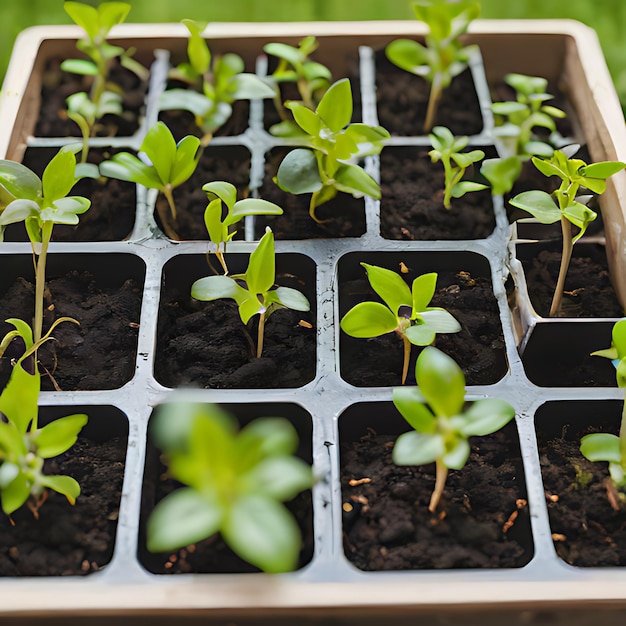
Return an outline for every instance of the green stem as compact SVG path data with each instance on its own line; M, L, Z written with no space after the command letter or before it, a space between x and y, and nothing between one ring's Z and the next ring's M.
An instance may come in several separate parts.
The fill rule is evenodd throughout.
M45 273L48 247L51 237L54 223L50 221L43 222L41 237L41 249L36 260L36 278L35 301L35 315L33 329L33 339L35 343L41 339L43 326L44 293L45 287Z
M448 473L448 469L439 458L436 461L436 478L435 487L431 496L429 507L429 512L434 513L436 510L443 493Z
M258 332L257 337L257 355L256 353L257 358L260 358L262 353L264 338L265 314L261 314L259 318Z
M179 240L179 237L175 230L169 224L169 218L171 218L175 226L177 222L177 212L171 187L165 186L161 191L165 197L169 206L170 211L170 215L169 215L163 210L162 205L157 202L157 210L165 233L170 239Z
M433 80L430 91L425 123L423 128L424 132L429 132L432 128L434 124L438 104L442 94L441 81L441 73L436 73Z
M562 236L563 240L562 245L562 254L558 277L549 314L550 317L557 317L560 311L566 276L572 254L573 248L571 229L571 223L562 215L561 220Z

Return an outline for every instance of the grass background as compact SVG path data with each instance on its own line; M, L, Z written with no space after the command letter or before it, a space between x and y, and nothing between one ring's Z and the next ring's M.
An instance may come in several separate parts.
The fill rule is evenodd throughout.
M341 0L233 0L222 2L216 0L129 0L132 8L127 22L177 22L184 18L208 21L274 21L414 19L409 0L361 0L357 2ZM622 105L626 109L626 0L482 0L482 17L512 19L561 18L576 19L594 28L597 32ZM0 80L3 79L15 38L20 31L29 26L41 24L66 24L72 22L63 10L63 0L0 0L0 21L2 36L0 40ZM99 0L86 0L87 4L98 5Z

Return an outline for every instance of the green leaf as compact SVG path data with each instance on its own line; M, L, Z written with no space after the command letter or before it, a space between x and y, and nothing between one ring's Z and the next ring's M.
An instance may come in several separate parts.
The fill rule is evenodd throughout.
M269 85L256 75L248 73L243 73L236 76L233 81L233 98L237 100L248 100L272 98L276 96L275 90Z
M157 122L154 126L149 129L140 147L140 152L145 153L153 165L159 179L164 186L171 181L173 165L176 157L176 143L172 134L168 127L162 122Z
M104 29L106 33L114 26L124 22L130 10L131 6L129 3L123 2L117 2L111 1L109 2L103 2L98 6L99 22Z
M57 456L72 447L77 440L79 433L88 421L87 415L83 414L76 414L57 419L37 431L33 436L37 449L37 455L41 458L51 458Z
M254 198L246 198L234 204L231 210L225 219L225 224L230 225L236 223L246 216L255 215L283 215L283 209L274 203L262 199Z
M235 186L230 183L222 181L216 181L204 184L202 190L206 192L210 200L213 200L213 195L225 203L231 211L236 202L237 191Z
M296 567L301 544L300 532L294 519L284 506L274 500L257 495L248 495L235 500L224 521L222 535L229 546L242 558L266 572L273 573L291 571Z
M544 224L551 224L560 221L561 216L561 212L550 195L542 191L534 190L521 193L515 196L510 202L511 205L524 210L530 213L540 222Z
M214 107L214 99L210 99L205 95L191 90L179 89L171 89L162 93L159 99L159 106L160 110L185 110L190 112L197 118L204 119Z
M445 452L444 439L440 434L423 434L416 431L410 431L399 436L394 446L392 453L393 462L397 465L404 466L417 466L431 463L442 457Z
M298 435L296 430L292 423L285 418L269 417L255 419L244 427L240 432L237 443L237 450L241 450L243 446L247 446L246 440L254 439L259 442L258 450L259 458L281 456L294 454L297 450L298 446Z
M98 34L99 26L98 12L95 8L84 3L67 0L64 4L64 9L71 19L85 31L90 40L94 40Z
M40 387L40 376L37 370L32 374L28 373L19 361L13 368L9 381L0 395L0 413L6 416L9 421L14 424L19 432L24 435L27 431L33 419L38 415L38 402Z
M425 399L417 387L408 387L404 386L393 389L393 403L406 421L410 424L412 428L421 433L428 434L433 434L436 430L436 420L432 413L426 404Z
M447 448L446 451L441 460L446 467L452 469L462 469L469 458L470 450L469 442L464 437L459 437L454 440L454 445Z
M625 168L626 167L626 163L609 161L590 164L584 167L579 171L580 175L586 178L593 178L606 179Z
M5 226L9 224L22 222L29 218L36 218L39 216L40 208L38 204L32 200L24 200L18 199L10 203L0 214L0 225Z
M563 180L567 180L568 176L564 170L552 160L548 160L537 157L532 157L532 162L539 171L547 177L555 175ZM559 151L555 151L555 157L558 158Z
M218 197L209 203L204 212L204 222L210 239L217 247L221 243L225 243L227 236L227 229L221 220L222 212L222 202Z
M465 379L461 369L452 358L435 348L427 346L420 354L417 360L415 369L416 379L419 388L436 415L451 417L461 411L464 403L465 385Z
M522 162L520 158L516 156L504 158L484 159L479 172L487 179L491 186L493 195L503 195L511 191L513 185L521 173L522 167Z
M367 264L361 263L367 273L367 277L370 284L373 289L382 299L389 308L396 318L401 306L411 307L413 300L413 296L408 286L402 277L397 273L385 268Z
M201 155L201 144L200 139L194 136L185 136L176 146L174 159L171 170L169 182L173 188L177 187L188 180L195 171Z
M171 493L158 503L150 516L147 526L147 549L152 552L163 552L175 550L200 541L209 537L218 531L223 521L224 512L216 501L211 501L202 496L191 488L181 488Z
M519 102L514 102L498 102L492 104L492 112L498 115L508 116L517 113L525 111L529 108L526 104Z
M316 111L326 125L332 132L337 133L350 123L352 118L352 97L350 83L349 79L344 78L331 85L318 104Z
M5 460L0 466L0 491L6 488L19 474L20 470L19 466L14 463ZM8 427L8 425L4 423L0 427L0 431L5 429L1 427ZM2 446L2 439L0 435L0 446Z
M436 334L435 330L430 326L426 324L415 324L404 330L404 333L407 338L413 345L422 346L430 345L434 342Z
M479 161L484 158L485 154L483 150L471 150L473 151L462 153L454 153L452 156L452 160L457 163L458 166L464 169L468 167L472 164Z
M363 302L358 304L346 313L340 323L341 329L348 335L359 338L365 338L376 337L394 331L398 325L398 319L387 307L380 303L374 302Z
M577 226L580 230L572 241L575 242L584 234L589 224L597 218L597 214L582 203L575 202L563 209L563 215L573 224Z
M66 59L61 63L60 67L62 71L75 74L95 76L99 73L97 67L93 62L83 59Z
M305 56L296 48L287 44L274 42L263 45L263 50L266 54L274 56L287 61L292 65L297 65L305 61Z
M348 163L340 164L340 166L335 173L335 186L340 191L351 194L355 197L369 196L374 199L380 199L381 195L380 188L378 184L364 169L357 165Z
M28 168L20 163L6 160L0 160L0 183L10 194L16 198L33 200L42 197L42 183L38 176Z
M417 75L426 76L430 73L429 58L426 48L417 42L407 39L397 39L389 44L385 49L385 53L388 59L395 65L404 70Z
M286 287L279 287L274 290L268 292L267 295L270 300L275 301L287 308L293 310L306 312L310 310L310 304L307 298L298 290Z
M24 504L30 495L30 488L24 473L19 473L11 483L0 492L0 499L3 511L6 515L10 515Z
M187 47L187 52L190 63L194 71L198 75L202 75L208 72L210 67L211 55L206 42L201 35L207 24L204 22L199 22L188 19L183 19L182 22L190 32L190 36Z
M248 493L281 501L291 500L302 491L310 488L313 484L313 474L310 466L300 459L292 456L281 456L268 458L260 462L249 475L242 479L248 483Z
M434 272L421 275L414 279L411 289L412 293L412 310L413 316L422 311L426 310L435 292L438 275Z
M503 400L494 398L486 398L474 402L470 408L463 414L464 422L460 432L466 436L484 436L497 431L509 422L515 415L515 409L507 402Z
M619 438L615 435L606 433L594 433L581 437L580 451L587 459L593 462L602 461L621 463L622 459L621 454Z
M483 184L470 181L461 181L453 186L451 192L452 197L459 198L465 195L466 193L480 191L488 188Z
M313 111L300 102L294 101L288 101L285 105L286 108L290 109L294 117L296 123L309 135L315 137L319 134L321 127L321 121L318 115Z
M248 292L240 286L231 278L227 276L207 276L196 281L192 284L191 291L191 296L197 300L206 301L210 301L223 298L233 299L239 304L249 297Z
M81 491L79 483L72 477L63 475L44 475L40 477L39 482L43 487L49 488L65 496L70 504L74 505L77 498L80 494Z
M257 314L262 315L266 313L267 307L265 303L261 303L257 295L247 292L245 299L238 303L239 305L239 315L243 323L247 324L252 317Z
M461 326L454 316L444 309L438 308L431 308L428 310L422 312L419 316L424 323L430 327L437 333L455 333L461 331Z
M127 152L123 152L114 155L111 160L105 161L99 165L99 169L102 176L115 179L136 183L148 188L157 189L161 189L163 184L155 169L147 165L135 156Z
M310 193L318 191L322 188L322 183L319 172L317 161L313 152L308 149L299 148L291 151L282 161L277 173L276 182L281 189L288 192L296 194Z
M264 294L273 286L275 279L275 262L274 239L272 231L268 229L259 242L257 246L250 256L248 267L245 276L248 289L255 294Z

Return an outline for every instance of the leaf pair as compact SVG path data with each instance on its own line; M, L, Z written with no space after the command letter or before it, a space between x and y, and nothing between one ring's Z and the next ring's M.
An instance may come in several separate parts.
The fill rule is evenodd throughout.
M282 504L313 484L312 469L302 460L294 456L298 446L298 436L293 426L284 418L258 418L238 432L235 420L216 406L169 403L160 408L154 419L153 431L156 442L167 455L170 475L187 486L176 490L158 503L148 522L148 549L152 551L169 551L200 541L219 531L228 545L244 559L267 572L289 571L295 568L301 544L300 532L295 521Z

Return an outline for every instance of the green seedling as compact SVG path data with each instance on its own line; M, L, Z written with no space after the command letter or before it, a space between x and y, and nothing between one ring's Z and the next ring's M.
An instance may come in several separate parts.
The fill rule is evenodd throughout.
M121 65L133 72L144 81L148 79L148 70L132 58L135 49L124 50L124 48L107 43L106 39L112 27L124 22L131 8L130 4L122 2L104 2L96 8L80 2L66 1L63 7L73 21L84 30L85 36L77 42L77 48L86 55L89 59L67 59L61 65L61 69L68 72L93 77L90 93L82 92L73 94L67 98L67 114L80 128L83 139L82 163L87 160L88 138L94 134L96 121L102 118L105 114L121 115L123 111L122 89L109 80L109 72L113 60L118 59Z
M490 184L493 195L503 195L511 191L514 184L521 174L523 161L517 155L512 156L484 159L480 168L480 172Z
M617 386L624 390L624 399L619 436L606 433L595 433L584 436L581 440L580 451L591 462L606 461L609 465L609 474L616 491L623 491L626 486L626 319L622 319L615 324L612 330L612 343L610 348L591 353L593 355L608 358L615 364ZM617 510L619 506L617 499L611 503Z
M349 79L342 79L333 84L324 95L314 111L300 102L289 101L284 105L292 111L296 124L302 130L298 140L306 147L294 149L284 158L274 179L278 186L285 191L296 194L312 193L308 212L316 222L321 223L316 214L316 208L335 197L338 192L349 193L356 197L367 195L376 199L380 199L380 189L378 183L358 165L352 162L366 155L377 154L382 150L384 140L389 138L389 133L382 127L350 122L352 117L353 103Z
M579 147L574 145L561 150L556 150L549 159L532 157L533 164L546 177L557 176L561 182L559 187L551 194L537 190L529 191L516 195L509 204L529 212L539 223L552 224L560 221L562 232L562 253L559 274L549 313L551 317L559 315L566 276L574 244L585 232L589 225L598 215L583 202L590 200L590 196L584 197L578 195L579 189L583 188L594 194L602 194L606 188L606 179L626 167L626 163L611 161L600 162L588 165L583 160L570 158ZM572 224L580 230L572 237Z
M509 156L517 156L523 160L527 160L532 156L551 158L554 148L551 144L543 141L534 133L534 129L539 127L546 129L552 133L556 132L555 119L561 119L566 117L566 113L560 109L544 103L554 98L551 94L545 92L549 83L545 78L512 73L506 75L504 81L516 91L516 100L508 102L497 102L492 105L492 110L495 115L496 128L494 132L502 141L505 152Z
M395 272L381 267L360 263L365 269L371 286L384 302L361 302L348 311L340 323L341 329L348 335L359 338L371 338L394 332L402 339L404 350L402 384L405 383L408 371L411 345L424 346L431 344L435 339L437 333L453 333L461 331L461 327L457 320L443 308L428 306L435 292L437 277L437 273L430 273L419 276L413 281L410 289L402 277Z
M67 320L62 318L55 321L48 333L35 342L31 328L22 319L5 320L16 328L2 341L2 351L10 340L19 336L25 345L25 351L15 364L8 383L0 396L0 500L4 514L9 515L26 504L37 518L39 506L45 502L48 488L64 495L72 505L80 493L80 487L76 480L69 476L44 474L44 460L58 456L74 445L81 430L88 420L85 414L77 414L60 418L40 428L38 424L38 401L40 389L40 374L34 362L37 349L45 342L51 338L50 334L56 325Z
M216 255L225 273L228 274L228 270L224 256L227 244L237 232L231 228L245 217L255 215L281 215L283 212L282 208L275 204L258 198L246 198L239 201L236 200L236 189L232 184L221 181L206 183L202 188L207 194L209 202L204 214L204 220L211 243L209 251Z
M41 179L31 170L22 164L6 160L0 161L0 228L3 233L5 226L13 223L24 222L32 248L35 261L36 278L35 285L35 314L33 330L35 344L41 339L42 335L47 254L53 230L55 224L77 225L79 221L79 216L90 208L90 200L81 196L68 196L69 192L79 179L91 171L84 167L77 170L75 151L78 147L69 145L61 148L46 167Z
M402 387L393 389L393 403L404 418L414 430L399 436L393 449L392 458L397 465L423 465L436 462L436 481L429 505L431 513L436 510L443 492L449 469L462 469L469 457L470 451L469 436L484 436L495 432L507 424L515 415L515 409L506 401L494 398L485 398L474 402L465 411L465 378L461 369L452 358L433 347L426 347L418 357L415 370L418 387Z
M247 324L253 316L259 315L257 350L257 359L262 355L265 322L276 309L285 308L300 311L310 311L310 305L306 297L300 292L294 289L285 287L275 287L275 254L273 232L268 228L250 257L248 267L245 273L231 276L222 275L205 277L194 282L191 289L192 298L203 301L210 301L224 298L233 299L237 304L240 317L243 323Z
M302 541L297 523L282 503L314 485L312 468L294 455L298 446L298 436L293 426L284 418L265 417L254 420L238 432L236 420L217 406L172 402L161 406L155 416L152 431L156 443L164 452L169 475L184 485L167 496L157 504L147 523L147 548L153 552L172 551L203 540L219 532L231 549L245 560L266 572L275 573L295 570Z
M480 0L415 0L412 4L417 19L426 23L430 29L425 38L425 46L415 41L407 39L398 39L388 45L385 51L388 58L392 63L404 70L428 80L431 86L424 128L427 133L434 125L437 109L442 93L450 84L453 78L465 70L471 55L476 46L463 46L459 37L466 32L471 21L480 15Z
M225 124L232 114L232 105L236 100L274 98L275 90L255 75L244 72L244 62L240 56L230 53L213 58L206 42L201 35L207 24L191 20L182 20L190 34L187 50L189 60L176 68L169 76L200 87L201 92L190 89L169 89L162 94L160 101L160 110L187 110L195 116L196 124L203 130L202 145L206 146L210 141L215 131Z
M177 220L177 210L173 195L173 190L188 180L195 171L201 155L200 140L194 136L186 136L177 143L168 127L162 122L158 122L147 133L138 152L144 155L149 163L128 152L117 153L111 159L100 164L100 173L104 176L136 183L152 189L156 189L165 196L170 210L170 216L161 204L157 203L157 210L166 235L172 239L179 240L176 232Z
M471 181L462 180L468 167L482 160L486 154L478 149L467 152L460 152L469 144L468 136L455 137L448 128L437 125L429 136L433 149L428 153L433 163L441 161L444 168L444 197L443 204L446 209L451 209L451 198L459 198L470 192L486 189L486 185Z
M302 38L297 47L282 43L268 43L263 48L264 52L279 59L278 65L270 77L279 85L283 83L296 83L303 104L313 110L329 87L332 79L331 71L325 66L312 60L308 57L318 48L318 40L313 36ZM282 103L280 89L277 89L274 101L278 113L282 121L270 129L271 134L278 136L292 136L298 133L298 128L289 117Z

